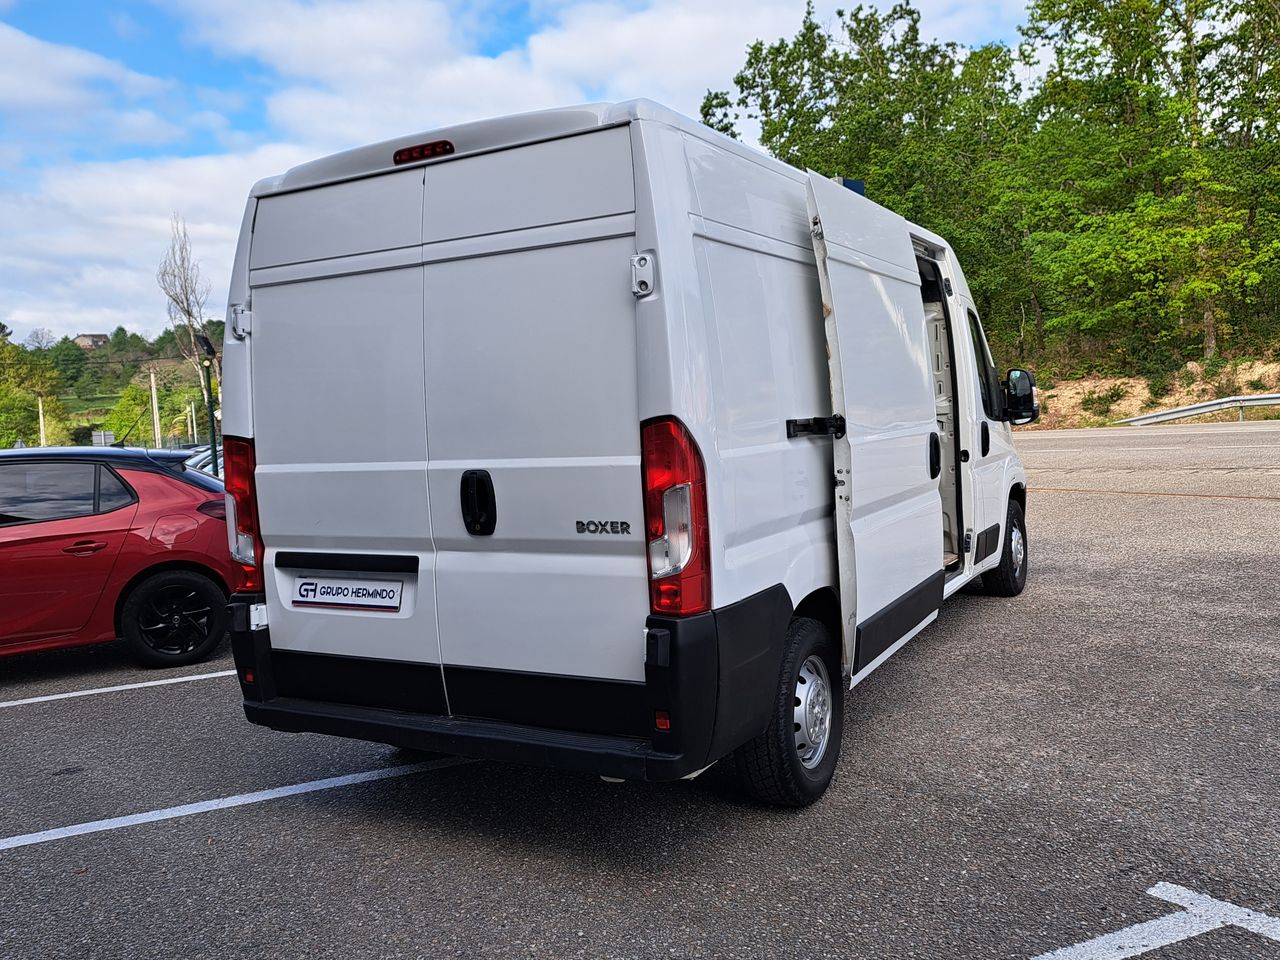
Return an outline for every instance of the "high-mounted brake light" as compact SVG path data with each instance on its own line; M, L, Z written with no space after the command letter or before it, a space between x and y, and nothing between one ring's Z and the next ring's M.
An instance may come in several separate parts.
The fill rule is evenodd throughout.
M704 463L695 442L683 424L673 419L659 419L642 424L642 470L644 482L644 510L653 612L680 615L699 613L711 609L710 547Z
M228 533L231 556L242 566L243 576L240 588L248 593L262 590L262 561L264 550L258 519L255 475L256 461L253 440L226 436L223 440L223 447Z
M449 140L439 140L402 148L395 151L393 155L393 164L398 165L416 162L441 156L451 155L454 151L454 145Z

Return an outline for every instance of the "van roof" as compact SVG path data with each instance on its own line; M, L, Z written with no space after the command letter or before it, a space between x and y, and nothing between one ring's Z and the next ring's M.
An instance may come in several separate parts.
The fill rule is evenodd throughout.
M450 157L485 152L643 120L659 121L703 138L715 138L736 152L746 152L757 161L775 164L775 160L651 100L636 99L614 103L594 103L525 113L470 122L399 137L351 149L296 166L283 174L261 180L253 187L252 196L259 197L387 172L396 168L391 157L400 148L446 139L454 146ZM420 161L407 167L432 161Z

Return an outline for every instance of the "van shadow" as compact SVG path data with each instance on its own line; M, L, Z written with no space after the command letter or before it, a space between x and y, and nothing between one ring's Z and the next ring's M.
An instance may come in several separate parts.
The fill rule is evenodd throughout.
M651 871L670 864L674 858L714 856L718 850L731 847L751 825L807 816L805 812L759 807L740 793L722 763L695 780L653 784L640 782L611 783L588 775L488 761L478 761L409 778L397 792L404 801L391 808L371 797L358 813L379 822L378 828L420 837L423 849L432 849L431 839L442 834L465 844L492 844L509 856L565 861L611 869Z
M507 857L566 862L589 869L634 871L646 875L663 873L678 863L707 862L708 858L743 858L745 849L780 849L805 836L828 837L833 819L856 822L879 816L867 775L874 775L875 757L864 754L861 729L874 729L905 704L880 696L850 698L845 705L844 748L833 785L823 800L803 809L770 807L750 799L737 783L730 763L722 760L693 781L611 783L589 775L480 760L407 778L396 789L396 803L390 806L384 793L349 797L351 819L372 821L374 830L417 839L416 849L435 850L432 840L496 846ZM388 758L397 764L425 760L425 755L392 750Z

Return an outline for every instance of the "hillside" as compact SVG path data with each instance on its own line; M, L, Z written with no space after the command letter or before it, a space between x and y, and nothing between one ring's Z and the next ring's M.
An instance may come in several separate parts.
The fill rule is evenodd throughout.
M1042 414L1039 423L1020 429L1053 429L1101 426L1146 412L1173 408L1219 397L1280 392L1280 361L1246 361L1219 365L1206 369L1205 365L1193 362L1168 378L1102 377L1053 381L1046 378L1040 388ZM1280 419L1280 407L1246 409L1246 419ZM1237 411L1232 410L1197 418L1206 421L1238 419Z

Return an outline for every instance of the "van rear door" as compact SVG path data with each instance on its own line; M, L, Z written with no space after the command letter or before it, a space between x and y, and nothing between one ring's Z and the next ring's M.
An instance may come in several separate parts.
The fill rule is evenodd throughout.
M938 441L929 349L917 267L905 219L836 183L810 173L807 194L826 320L833 410L844 415L847 433L835 442L837 544L842 606L846 619L846 655L853 675L876 665L898 643L936 616L943 596L943 525L934 451Z
M421 168L260 198L251 249L253 415L258 509L266 552L264 574L273 649L292 652L277 660L279 678L324 663L300 655L322 654L429 665L440 664L433 575L434 557L427 485L426 402L423 375L422 172ZM419 685L436 692L423 705L444 710L438 672L434 682Z
M587 729L593 714L614 715L625 700L623 727L643 730L644 628L648 609L637 388L636 302L631 290L631 257L635 254L634 191L629 132L620 127L427 167L425 203L425 359L431 514L436 560L438 623L450 708L456 714ZM603 690L614 700L601 713L582 700ZM567 678L619 681L607 686L576 683Z

